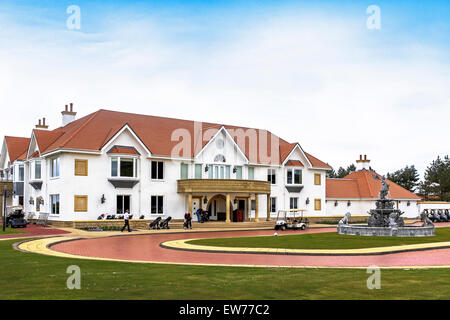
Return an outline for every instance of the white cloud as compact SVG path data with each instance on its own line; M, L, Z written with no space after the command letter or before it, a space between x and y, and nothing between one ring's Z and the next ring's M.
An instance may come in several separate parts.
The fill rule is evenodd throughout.
M24 27L11 23L0 30L7 40L0 43L0 104L2 111L2 134L27 135L39 117L46 116L51 126L60 126L60 113L65 103L74 102L79 117L103 107L124 111L266 128L292 142L299 141L305 150L336 167L350 164L361 152L373 159L372 166L382 173L413 163L422 170L439 154L448 154L450 102L450 67L441 50L414 43L380 46L382 35L367 31L363 20L344 20L327 16L295 15L291 13L278 14L248 21L242 29L238 26L230 30L221 30L214 41L202 41L191 37L199 27L182 21L191 32L183 41L171 32L182 29L179 25L168 28L151 19L134 21L108 20L99 34L90 34L48 28Z

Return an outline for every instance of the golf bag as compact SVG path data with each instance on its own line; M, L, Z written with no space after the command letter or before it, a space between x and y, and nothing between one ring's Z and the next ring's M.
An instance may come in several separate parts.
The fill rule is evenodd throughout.
M170 222L172 218L170 216L168 217L162 222L161 221L160 228L163 229L170 229L169 225L169 221Z
M149 229L160 229L160 225L159 224L161 220L161 217L157 217L154 221L149 224Z
M441 222L441 219L439 215L436 211L437 210L433 209L431 211L432 217L432 221L435 222Z
M438 212L438 213L440 216L441 221L444 222L448 222L448 219L446 214L445 214L443 209L439 209Z

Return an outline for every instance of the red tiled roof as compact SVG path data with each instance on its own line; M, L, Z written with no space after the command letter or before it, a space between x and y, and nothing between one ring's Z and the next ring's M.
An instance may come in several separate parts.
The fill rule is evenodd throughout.
M65 149L88 150L98 151L126 125L130 127L146 147L153 155L166 156L171 156L172 150L181 141L172 141L172 133L178 129L183 129L190 133L191 137L194 137L194 121L135 114L100 109L95 112L52 131L40 130L34 130L41 154L62 148ZM282 163L297 144L290 144L267 131L267 155L271 156L271 138L278 138L280 143L278 163ZM210 129L212 134L216 133L223 125L227 130L252 129L242 127L210 123L202 123L203 132ZM327 164L307 154L307 156L314 166L330 168ZM249 143L246 143L243 152L247 158L251 160ZM194 157L194 139L191 139L191 153L188 157ZM256 134L258 148L260 144L260 134ZM257 152L257 162L261 164L260 152ZM253 129L261 134L264 130ZM203 141L202 148L206 145L208 141Z
M30 143L30 138L17 137L5 136L6 143L10 160L11 164L12 163L16 160L25 160L27 149L28 151L29 141Z
M360 170L351 173L342 179L326 179L326 198L343 198L347 199L364 198L372 198L379 199L379 192L381 188L381 180L374 177L376 176L381 179L381 176L374 171L364 170ZM386 180L389 186L389 192L388 197L394 199L411 199L420 200L420 197L387 179Z
M139 155L139 153L134 147L120 146L115 146L112 148L106 153L115 154L130 154Z
M297 160L290 160L286 162L285 166L293 166L304 167L304 166L301 161Z

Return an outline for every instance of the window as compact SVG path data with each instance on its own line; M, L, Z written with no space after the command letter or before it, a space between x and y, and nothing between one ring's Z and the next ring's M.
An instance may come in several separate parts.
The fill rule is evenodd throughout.
M290 209L298 209L298 198L292 197L290 199Z
M269 212L277 212L276 203L276 199L278 198L274 197L271 197L270 199L270 203L271 211Z
M256 200L251 200L251 210L255 211L256 209Z
M286 183L289 184L301 184L302 182L302 170L298 169L287 169L287 179Z
M34 178L38 180L41 179L41 161L36 161L34 164ZM30 166L30 170L31 172L31 168Z
M59 194L55 195L50 195L50 213L53 214L60 214L60 198Z
M254 167L248 167L248 179L250 180L254 180Z
M74 211L77 212L87 212L88 210L88 196L86 195L75 195L74 198Z
M321 185L321 174L315 173L314 176L314 184L317 185Z
M60 162L59 158L53 158L55 159L51 159L51 165L50 176L53 177L59 177L60 175Z
M242 179L242 166L237 166L235 167L236 169L236 179Z
M88 174L88 160L75 159L75 176L87 176Z
M321 209L321 199L315 199L314 204L315 209L316 211L320 211Z
M156 180L163 180L164 178L164 162L160 161L151 161L151 179Z
M116 200L116 213L119 214L124 214L128 209L128 212L131 212L131 205L130 207L131 201L131 196L129 195L117 195Z
M128 158L114 157L112 158L111 159L111 176L114 177L129 177L133 178L133 177L137 178L137 159L133 158Z
M183 163L180 166L180 172L181 170L180 175L181 179L188 179L188 165Z
M221 179L230 179L231 171L231 167L228 165L210 165L209 168L208 178Z
M19 165L18 180L16 181L24 181L24 165Z
M164 197L162 196L151 196L151 214L163 214L163 205Z
M275 169L268 169L268 177L267 181L271 182L271 184L276 184L276 173Z
M200 164L195 164L195 178L197 179L201 179L202 177L202 165Z

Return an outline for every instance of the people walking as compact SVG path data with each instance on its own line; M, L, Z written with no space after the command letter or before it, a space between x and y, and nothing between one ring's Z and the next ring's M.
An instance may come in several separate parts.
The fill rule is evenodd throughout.
M130 217L129 212L130 211L126 210L124 216L124 225L121 231L122 233L126 227L128 228L128 232L131 232L129 222Z

